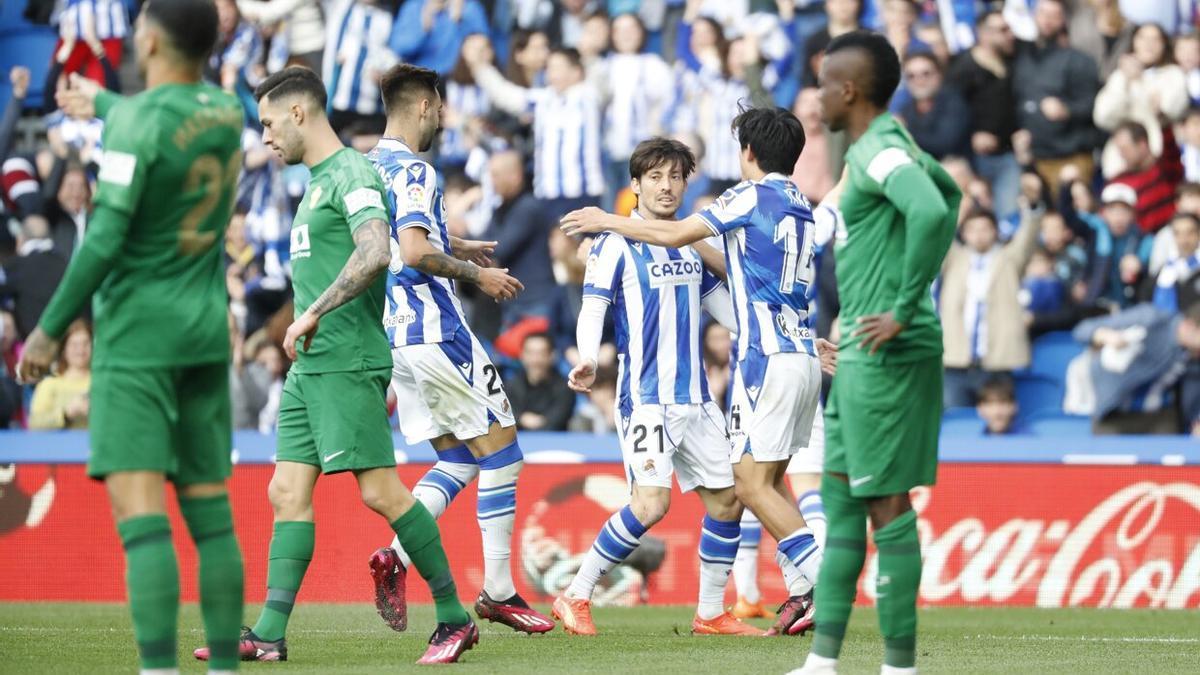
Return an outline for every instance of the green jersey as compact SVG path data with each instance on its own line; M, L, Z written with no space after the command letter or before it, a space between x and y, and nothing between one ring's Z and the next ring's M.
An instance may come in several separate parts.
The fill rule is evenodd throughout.
M838 357L844 361L907 362L942 354L943 336L931 297L931 285L954 238L961 193L951 179L931 156L920 150L906 129L890 114L885 113L874 119L865 133L846 152L848 179L839 202L843 218L839 223L834 245L840 305L841 350ZM872 357L860 347L861 337L852 337L858 317L890 311L905 329Z
M217 88L203 83L162 85L128 98L109 97L104 106L103 155L94 202L97 209L82 246L41 323L50 336L59 336L94 289L95 367L170 367L228 361L230 350L227 316L227 294L222 256L224 232L233 210L237 182L242 165L241 138L244 116L239 100Z
M299 317L336 279L356 247L351 233L370 220L391 221L382 179L364 155L344 147L312 168L310 180L293 222L290 253L294 292L295 317ZM391 367L390 348L383 326L386 275L381 274L364 292L321 318L319 330L306 353L298 344L298 358L293 370L300 373L317 373L372 370Z

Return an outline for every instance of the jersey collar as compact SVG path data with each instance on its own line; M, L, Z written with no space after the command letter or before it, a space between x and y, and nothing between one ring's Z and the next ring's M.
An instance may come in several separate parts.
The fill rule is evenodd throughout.
M407 152L411 154L415 154L404 141L394 137L382 137L375 146L386 150Z

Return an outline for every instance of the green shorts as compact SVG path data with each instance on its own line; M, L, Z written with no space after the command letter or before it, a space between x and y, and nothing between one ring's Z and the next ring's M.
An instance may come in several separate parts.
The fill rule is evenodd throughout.
M938 442L942 416L943 372L940 356L902 364L841 363L834 378L825 413L826 435L824 471L847 475L852 496L873 497L905 493L918 485L933 485L936 481Z
M386 393L390 380L391 368L377 370L313 374L289 373L283 388L278 419L276 460L303 463L319 467L326 474L346 471L395 466L394 445L387 412Z
M231 473L231 412L228 363L214 363L186 367L94 369L92 373L89 422L91 449L87 475L100 479L111 473L131 471L161 471L178 485L223 482Z

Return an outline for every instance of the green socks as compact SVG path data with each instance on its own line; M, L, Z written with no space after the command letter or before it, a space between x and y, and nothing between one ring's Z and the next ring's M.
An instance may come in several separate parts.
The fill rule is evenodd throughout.
M132 517L118 523L117 528L126 555L126 577L128 598L142 669L168 669L177 667L176 646L180 587L177 561L171 538L169 521L165 514L152 514Z
M252 630L256 636L267 641L275 641L284 637L289 617L294 605L297 593L312 557L315 543L315 525L308 521L284 521L275 523L269 551L268 574L268 587L266 601L259 618Z
M838 658L856 593L857 582L865 561L867 516L865 501L852 497L847 482L825 474L822 479L821 496L828 525L827 535L818 584L815 589L816 625L811 652L819 656L834 659Z
M469 616L458 599L455 585L435 521L423 503L417 501L414 506L390 524L401 545L410 557L413 565L429 586L435 602L438 623L463 624L469 620Z
M234 532L230 506L227 494L201 498L179 498L180 508L198 552L200 600L210 654L210 667L214 670L235 670L238 665L238 644L243 611L243 561Z
M885 664L895 667L913 667L915 662L916 604L922 565L919 537L916 526L917 514L910 510L874 533L874 539L879 552L876 602L880 627L885 643Z

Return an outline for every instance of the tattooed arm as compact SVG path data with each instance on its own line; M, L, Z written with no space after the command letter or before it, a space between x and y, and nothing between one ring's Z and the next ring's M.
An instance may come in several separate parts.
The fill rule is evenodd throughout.
M372 219L358 227L353 234L355 248L336 279L288 328L283 346L290 359L296 360L296 341L304 337L303 350L307 351L317 331L320 318L361 294L375 279L380 272L387 267L390 260L390 240L388 223L379 219Z
M498 300L506 300L514 298L523 287L519 281L507 274L507 269L481 267L472 262L461 260L436 249L428 242L428 232L420 227L409 227L399 231L399 236L404 264L430 275L477 284L488 296Z

